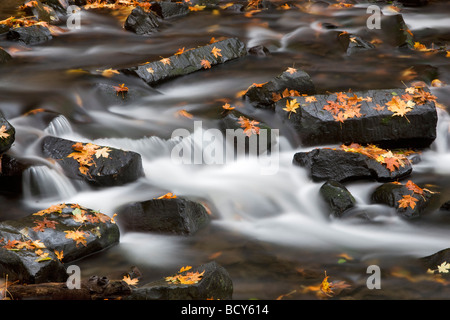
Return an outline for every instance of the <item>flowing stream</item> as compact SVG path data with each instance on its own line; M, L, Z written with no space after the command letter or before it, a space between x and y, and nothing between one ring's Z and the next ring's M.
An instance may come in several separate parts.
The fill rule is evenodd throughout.
M332 23L349 32L357 32L365 27L365 4L348 10L282 10L245 17L241 14L224 11L217 16L201 11L165 22L158 33L146 38L123 30L117 18L109 14L83 11L81 29L63 33L47 43L29 48L5 41L0 44L12 54L16 62L0 69L0 109L16 129L16 141L9 153L39 161L23 174L23 197L11 199L1 196L0 220L17 218L59 202L76 203L112 215L118 207L129 202L147 200L168 192L202 201L210 208L213 220L209 227L190 237L135 233L124 233L118 246L79 261L85 275L97 274L115 277L134 264L143 271L146 280L153 280L188 264L202 264L214 258L229 271L234 281L236 298L260 298L273 299L304 284L320 283L325 269L336 278L346 279L354 284L364 284L367 264L378 263L387 268L409 264L409 259L427 256L450 246L448 227L439 217L416 222L405 221L387 207L370 203L370 194L380 184L372 181L351 182L346 185L357 200L357 208L372 219L366 220L356 218L340 219L329 217L319 196L320 183L312 182L304 169L291 165L294 153L305 149L281 134L278 141L279 152L272 154L279 167L274 175L262 175L257 157L242 158L220 165L180 165L173 161L170 150L181 141L170 137L176 128L193 129L192 120L176 116L176 112L183 109L193 114L196 119L208 121L220 110L223 99L236 103L243 111L263 118L271 116L239 104L235 94L252 84L268 81L291 65L309 73L319 91L354 90L401 87L405 71L414 66L432 65L438 69L439 80L450 84L449 63L432 56L407 55L393 50L381 49L376 55L364 54L348 57L329 50L327 32L320 24ZM124 186L99 189L66 178L58 166L39 157L37 146L44 135L49 135L135 151L142 155L145 177ZM251 56L170 81L152 89L138 79L121 74L111 80L100 77L99 70L135 65L171 55L182 47L188 48L207 43L213 37L239 37L247 46L264 45L272 52L268 58ZM438 109L439 119L436 142L421 154L421 161L414 165L413 181L436 187L444 200L450 200L450 182L449 117L446 110ZM434 3L422 8L403 8L402 13L411 31L426 40L436 28L443 39L450 30L445 4ZM142 94L142 98L126 103L100 95L95 85L98 80L125 84ZM444 106L450 105L449 86L430 88ZM398 293L387 283L381 297L408 299L408 293ZM415 289L413 297L440 296L439 292ZM337 254L345 253L355 258L344 265L338 263ZM314 271L311 278L301 276L300 268ZM25 115L28 111L40 108L46 112Z

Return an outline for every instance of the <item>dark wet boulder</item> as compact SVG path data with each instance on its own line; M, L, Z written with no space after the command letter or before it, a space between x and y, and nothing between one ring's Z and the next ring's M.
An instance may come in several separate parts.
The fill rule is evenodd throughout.
M12 59L11 55L0 47L0 64L6 63L7 62L11 60Z
M149 35L157 31L159 27L158 17L151 11L147 12L139 6L132 10L132 11L127 18L124 24L124 28L129 31L131 31L139 35Z
M48 136L42 139L42 150L43 156L54 159L61 166L65 173L69 178L87 181L94 186L102 187L123 185L135 181L144 175L141 157L138 153L108 147L82 143L50 136Z
M217 42L186 51L180 54L142 65L122 70L125 73L136 75L150 85L156 85L164 81L180 76L189 74L206 68L203 61L207 61L212 66L245 56L247 53L245 44L236 38L230 38L225 40Z
M275 110L279 118L290 127L303 146L311 146L344 143L376 144L386 148L424 148L429 147L436 137L437 111L433 100L420 101L410 100L413 104L402 117L389 110L389 105L394 99L404 106L407 102L403 98L407 92L403 89L392 89L390 90L371 90L363 92L345 93L346 98L340 98L343 92L324 95L316 95L312 97L291 97L282 99L276 103ZM293 112L285 111L287 104L297 102L299 107ZM421 94L429 94L427 88L420 89ZM347 111L351 112L346 117ZM353 105L348 104L352 100Z
M26 45L34 45L41 44L50 40L53 38L50 30L46 27L39 25L31 25L33 26L13 28L9 30L7 34L7 38L13 41L17 41Z
M169 19L183 16L188 15L190 11L188 6L186 4L178 2L163 1L160 1L156 2L152 2L151 5L151 10L155 12L162 19Z
M73 204L57 204L20 219L0 222L0 267L2 274L10 274L9 280L15 279L30 283L54 281L63 281L67 275L62 263L67 263L87 256L110 247L118 243L120 235L118 227L110 217L102 213Z
M409 219L417 218L433 212L439 208L439 194L427 189L420 189L419 193L415 192L412 185L408 188L409 181L404 184L397 182L392 182L386 183L376 188L371 197L372 203L384 204L395 209L399 216Z
M329 209L331 214L336 217L341 217L344 213L346 211L354 207L357 202L353 196L344 185L336 181L330 180L323 184L320 189L320 193L323 199L327 205Z
M210 218L204 206L199 203L184 198L176 197L178 198L156 199L140 202L130 203L118 209L118 214L117 218L119 226L125 231L148 232L152 232L168 234L177 234L188 235L193 234L208 224L210 220Z
M228 300L232 299L233 289L233 282L225 268L213 261L189 270L172 275L173 278L179 275L185 275L188 273L198 273L202 275L198 283L188 284L184 284L176 281L172 281L165 279L158 280L137 288L133 289L132 293L124 298L128 300L204 300L209 299Z
M310 77L306 72L294 68L290 68L268 82L263 84L252 85L243 96L244 100L256 107L268 109L274 109L274 106L277 94L280 98L286 90L291 91L295 91L299 94L305 94L310 95L315 93L315 87Z
M403 165L392 171L387 168L387 166L364 154L356 152L348 152L340 149L318 148L308 152L299 152L294 155L293 164L303 167L307 170L311 177L314 181L333 180L340 182L351 180L368 179L374 179L380 181L392 181L400 179L410 175L412 171L412 167L407 159L403 159Z
M7 120L3 115L1 111L0 112L0 154L4 153L10 149L15 140L15 129Z

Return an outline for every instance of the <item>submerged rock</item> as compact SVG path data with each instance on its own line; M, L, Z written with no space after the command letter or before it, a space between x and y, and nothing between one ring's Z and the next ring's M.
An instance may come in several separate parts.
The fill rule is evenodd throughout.
M336 93L328 95L316 95L312 97L291 97L282 99L276 103L275 110L280 119L290 127L298 137L302 145L309 146L342 143L376 144L388 148L426 148L436 139L437 112L433 99L424 101L420 104L413 99L406 102L403 98L408 93L401 89L392 89L390 90L373 90L345 94L346 98L341 98L342 93ZM393 112L388 104L397 101L400 106L405 108L406 112L402 117ZM293 112L285 111L287 103L298 103L298 108ZM428 89L422 88L420 94L429 94ZM350 100L354 100L352 105L348 104ZM406 107L407 102L412 108Z
M412 190L406 185L396 182L389 182L391 183L386 183L378 187L373 193L371 197L373 203L385 204L396 209L396 211L401 217L410 219L419 217L430 213L439 208L438 199L439 201L439 194L422 188L422 193L417 193ZM406 204L406 208L402 206L400 201L406 197L406 199L415 198L410 202Z
M9 275L9 281L18 280L28 283L35 283L53 281L63 281L67 276L63 264L85 257L95 252L105 249L118 243L120 235L118 227L110 217L102 213L73 204L58 204L20 219L0 222L0 273Z
M7 120L3 115L3 114L0 110L0 155L10 149L15 140L15 129Z
M268 82L261 85L251 85L243 97L249 103L256 107L268 109L274 109L274 95L282 95L285 90L291 91L292 90L296 91L300 94L306 94L310 95L315 93L315 87L309 75L305 72L297 69L290 68Z
M174 56L142 65L122 70L125 73L136 75L150 85L155 85L163 81L194 72L205 69L205 61L212 66L245 56L247 53L245 44L236 38L230 38L225 40L199 47Z
M199 203L178 197L170 199L154 199L142 202L137 202L126 205L118 209L118 220L120 227L126 231L149 232L153 232L169 234L179 234L186 235L193 234L208 224L210 220L210 218L205 208Z
M211 299L228 300L232 299L233 289L233 283L227 271L214 261L177 274L185 275L190 272L202 274L201 278L197 283L189 284L185 284L174 281L168 281L164 279L159 280L134 289L132 293L124 298L128 300L202 300Z
M21 27L10 29L7 35L7 39L20 42L26 45L34 45L41 44L50 40L53 38L50 30L46 27L39 25L34 25L26 27Z
M132 11L125 21L124 28L129 31L131 31L139 35L149 35L157 31L159 27L158 17L151 11L147 12L142 9L142 8L138 6L134 9Z
M374 179L380 181L394 181L408 176L412 171L412 167L410 163L406 158L404 161L404 166L400 166L392 171L387 168L386 165L379 162L362 153L344 151L338 149L318 148L308 152L299 152L294 155L293 164L303 167L307 169L312 179L316 181L333 180L340 182L349 180L370 179Z
M345 186L339 182L330 180L323 184L320 189L320 193L325 202L328 206L330 210L331 214L337 217L341 217L345 211L354 207L356 203L355 199Z
M62 168L67 176L74 179L84 180L95 186L103 187L123 185L135 181L144 175L141 158L140 154L130 151L126 151L113 148L82 143L50 136L46 136L42 141L42 151L44 156L54 159ZM79 156L80 163L75 159Z

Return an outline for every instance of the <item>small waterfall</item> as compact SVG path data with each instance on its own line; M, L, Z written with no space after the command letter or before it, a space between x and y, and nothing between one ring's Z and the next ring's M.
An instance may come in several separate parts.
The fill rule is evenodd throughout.
M24 171L23 176L23 191L25 200L30 201L34 201L38 200L43 202L50 201L58 201L66 199L75 194L77 191L75 187L69 179L61 173L46 166L32 166Z

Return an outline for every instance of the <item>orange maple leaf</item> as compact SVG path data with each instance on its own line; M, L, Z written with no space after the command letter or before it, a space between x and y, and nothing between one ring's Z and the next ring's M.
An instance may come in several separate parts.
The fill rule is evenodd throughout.
M67 207L66 204L56 204L58 205L53 205L46 209L38 211L32 215L44 216L43 215L56 212L61 213L63 209Z
M409 112L413 109L412 108L408 106L406 102L399 97L397 96L393 96L391 100L385 104L388 106L388 110L394 113L393 116L406 116L404 115Z
M58 222L56 221L48 220L45 216L44 219L41 221L35 221L33 222L37 225L34 227L33 226L33 230L36 231L44 232L46 228L49 228L56 229L56 224L58 224Z
M176 114L177 116L181 116L189 119L192 119L194 116L190 113L183 109L176 112Z
M234 110L235 108L236 107L231 107L229 103L224 103L226 104L222 105L222 108L226 110Z
M125 84L123 83L118 86L113 86L114 90L115 90L117 95L120 93L122 93L122 97L124 98L124 93L127 93L129 90L129 88L125 86Z
M296 108L297 110L300 106L300 105L295 98L291 100L286 100L286 107L282 109L284 110L288 112L289 112L289 119L292 112L296 113Z
M185 51L185 47L181 48L177 49L179 50L173 55L180 55L184 53Z
M242 116L240 116L238 122L244 130L243 131L247 136L251 136L253 134L259 134L260 130L260 128L256 125L260 123L258 121L252 120L251 121L247 118Z
M167 193L155 199L173 199L178 197L171 192L170 192L168 193Z
M343 123L345 122L343 121L347 119L347 118L343 112L339 112L337 115L333 115L333 117L335 120L336 121Z
M57 259L61 261L64 257L63 251L62 250L60 251L54 250L55 256L56 254Z
M218 48L214 46L212 50L211 49L211 53L215 56L213 57L218 58L218 57L223 55L220 53L221 49L218 49Z

